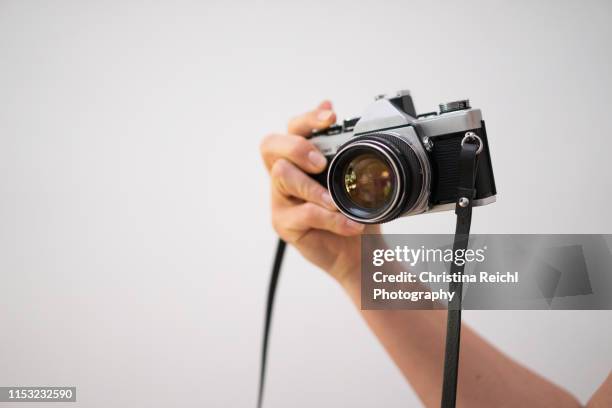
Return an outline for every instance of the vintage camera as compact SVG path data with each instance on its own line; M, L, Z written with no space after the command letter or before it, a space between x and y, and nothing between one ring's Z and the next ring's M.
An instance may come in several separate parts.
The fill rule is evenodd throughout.
M409 91L400 91L393 97L380 96L366 110L360 118L349 119L325 129L313 132L311 141L328 159L328 167L325 172L312 177L328 188L334 202L342 213L355 221L368 224L383 223L399 217L433 211L450 210L454 208L459 180L459 154L463 142L479 143L478 166L475 182L476 194L472 202L474 207L495 203L496 191L485 125L480 110L471 108L468 100L456 101L439 105L439 111L417 115Z

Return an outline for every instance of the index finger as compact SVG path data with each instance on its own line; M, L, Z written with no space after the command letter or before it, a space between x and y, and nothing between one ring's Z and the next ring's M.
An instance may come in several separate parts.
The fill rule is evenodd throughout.
M313 130L326 128L335 123L336 117L331 102L326 100L319 104L317 108L313 110L291 119L288 125L288 133L307 137L311 134Z

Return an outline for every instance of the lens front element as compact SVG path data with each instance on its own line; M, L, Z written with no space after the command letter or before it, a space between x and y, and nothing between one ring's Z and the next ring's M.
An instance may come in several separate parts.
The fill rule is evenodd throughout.
M330 163L327 178L329 192L339 211L352 220L366 224L374 224L386 222L396 218L411 208L422 190L422 181L420 164L411 146L398 136L383 133L358 136L348 141L340 147Z
M379 209L389 203L393 195L394 185L394 176L392 171L384 159L378 155L373 153L365 153L357 156L348 163L344 172L344 185L347 195L354 204L365 209Z

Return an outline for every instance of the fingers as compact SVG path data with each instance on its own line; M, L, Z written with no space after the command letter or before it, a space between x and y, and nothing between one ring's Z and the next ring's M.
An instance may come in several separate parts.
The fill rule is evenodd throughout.
M314 110L306 113L291 120L288 127L290 135L271 134L265 137L260 146L260 150L266 166L269 171L276 160L280 158L285 158L294 163L303 170L310 173L319 173L325 169L327 161L323 155L309 142L301 136L309 136L314 129L319 129L327 127L335 123L336 116L332 109L332 104L328 101L324 101Z
M291 119L288 125L288 133L304 136L308 136L316 129L323 129L330 126L336 122L336 116L333 110L332 105L330 101L323 101L316 109Z
M293 237L294 240L299 240L303 233L311 229L325 230L343 236L352 236L357 235L363 232L365 226L349 219L337 212L331 211L311 202L307 202L296 206L289 207L281 211L276 212L273 221L279 235L286 237Z
M274 227L281 237L289 242L296 242L310 230L323 230L343 236L358 235L364 231L365 226L349 219L338 212L326 189L303 172L318 173L324 170L327 165L327 160L319 150L303 136L310 136L313 130L329 127L337 121L331 102L325 100L315 109L291 120L288 126L289 135L272 134L263 139L260 147L261 153L272 180L272 219Z
M282 158L286 159L293 163L303 170L310 173L319 173L325 169L327 161L323 154L311 143L302 137L294 135L284 135L272 134L265 137L260 146L261 154L268 170L270 171L274 163L278 160Z
M279 159L273 165L271 171L272 188L283 197L290 197L297 198L301 200L314 203L330 210L335 211L336 207L331 198L328 191L324 187L301 171L295 165L284 159Z
M322 109L333 110L332 102L328 100L323 100L317 107L317 109Z

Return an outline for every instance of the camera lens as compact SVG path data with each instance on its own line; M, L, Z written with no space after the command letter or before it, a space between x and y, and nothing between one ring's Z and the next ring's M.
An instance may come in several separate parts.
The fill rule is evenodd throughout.
M376 209L388 204L391 199L394 188L394 175L390 167L380 155L373 153L365 153L357 156L347 164L344 174L344 186L349 198L357 205L366 209Z
M356 137L340 147L330 164L327 177L327 183L333 201L344 215L358 222L370 224L387 222L410 210L415 203L422 190L422 168L412 148L404 139L388 134L379 133Z

